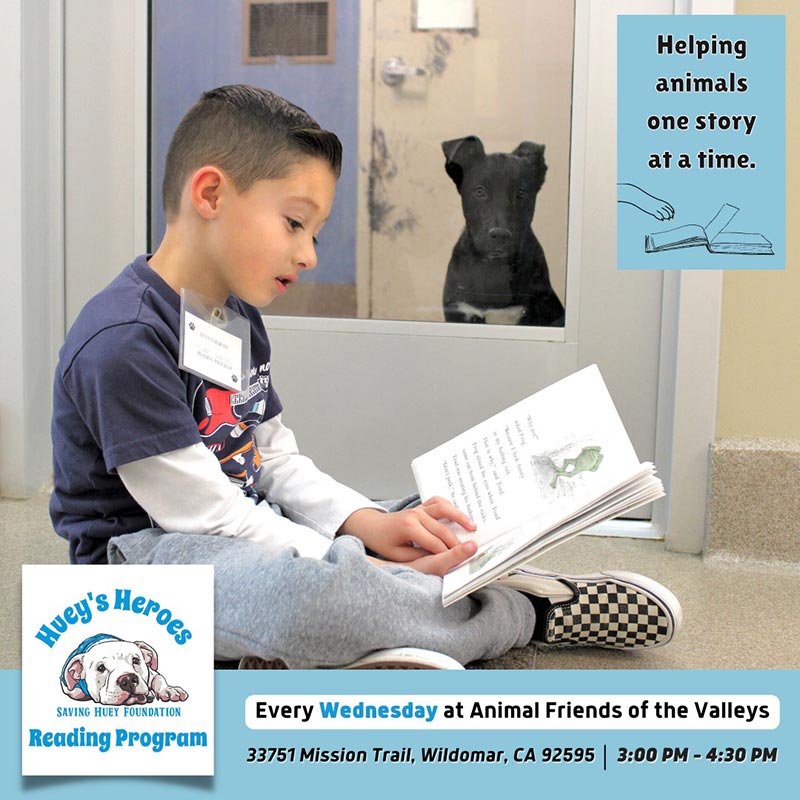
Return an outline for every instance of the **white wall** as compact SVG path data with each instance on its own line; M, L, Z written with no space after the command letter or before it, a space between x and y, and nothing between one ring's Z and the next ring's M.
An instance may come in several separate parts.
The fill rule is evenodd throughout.
M59 256L61 235L60 166L60 86L53 84L51 64L60 60L60 2L26 3L21 0L4 0L0 7L0 94L5 104L0 124L0 147L5 201L0 219L0 237L4 250L2 273L2 313L0 317L0 444L0 494L15 497L26 496L47 485L51 471L49 426L55 347L63 332L63 268Z
M21 15L20 0L11 0L0 5L0 94L4 99L5 112L0 119L0 149L3 165L5 203L0 219L0 239L4 244L3 274L4 313L0 315L0 367L4 376L0 383L0 439L6 452L18 456L23 454L24 438L23 410L24 398L24 387L17 379L22 373L22 354L19 344L22 337L22 173L21 154L22 132L21 97ZM21 493L25 479L15 475L14 458L3 458L0 462L0 485L6 493Z

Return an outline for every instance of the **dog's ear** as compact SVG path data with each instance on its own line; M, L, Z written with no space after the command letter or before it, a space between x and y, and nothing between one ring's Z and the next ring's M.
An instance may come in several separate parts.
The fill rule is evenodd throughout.
M544 156L545 146L543 145L528 141L522 141L513 152L513 155L526 159L530 164L534 179L533 190L538 192L544 182L547 167Z
M154 671L157 671L158 667L158 657L156 651L151 646L144 642L140 641L136 641L135 643L141 650L147 666Z
M477 137L471 135L463 138L442 142L442 148L446 158L445 169L459 190L463 180L464 168L476 160L485 156L485 151L481 140Z
M83 677L84 670L83 665L83 655L81 654L74 657L72 661L64 667L63 676L63 682L66 686L68 691L73 691Z

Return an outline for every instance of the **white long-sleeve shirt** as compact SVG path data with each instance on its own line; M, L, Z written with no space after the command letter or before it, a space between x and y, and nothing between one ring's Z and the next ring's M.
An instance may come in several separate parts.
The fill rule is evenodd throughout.
M149 515L156 525L166 531L240 537L256 542L271 554L292 546L303 556L323 558L342 523L359 508L381 508L363 495L345 486L317 468L310 459L300 454L294 435L278 415L256 427L256 442L262 461L258 489L266 501L256 504L224 475L216 458L202 443L117 466L118 475L134 499ZM276 512L272 505L279 507L284 516Z

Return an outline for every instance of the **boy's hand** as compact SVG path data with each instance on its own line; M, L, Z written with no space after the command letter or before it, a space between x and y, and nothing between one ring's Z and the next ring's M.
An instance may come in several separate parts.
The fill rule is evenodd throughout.
M473 541L466 541L453 548L441 553L422 555L414 560L403 562L404 566L415 569L423 573L441 577L473 555L477 550L477 544ZM369 557L369 560L379 566L384 566L392 563L396 563ZM419 554L424 554L426 551L418 550Z
M361 509L353 513L341 527L339 532L356 536L371 550L390 561L403 562L421 571L440 575L470 557L476 550L474 542L460 543L458 537L439 520L448 519L462 526L466 531L474 531L477 527L467 516L458 510L448 501L440 497L432 497L419 506L399 512L387 513L372 509Z

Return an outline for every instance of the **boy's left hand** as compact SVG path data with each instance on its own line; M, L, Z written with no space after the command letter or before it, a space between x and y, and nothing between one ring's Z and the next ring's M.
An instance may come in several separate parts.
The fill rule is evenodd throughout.
M469 532L474 532L476 528L474 522L443 498L434 496L417 507L390 513L369 508L361 509L350 515L340 529L339 533L353 535L362 540L366 547L390 561L399 562L410 562L430 554L442 553L460 544L458 537L439 520L446 519L456 523Z

